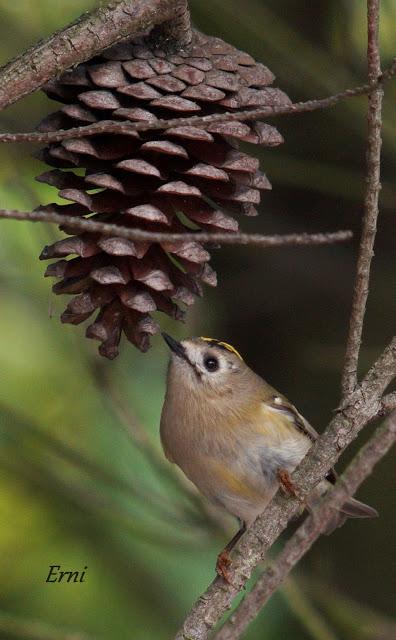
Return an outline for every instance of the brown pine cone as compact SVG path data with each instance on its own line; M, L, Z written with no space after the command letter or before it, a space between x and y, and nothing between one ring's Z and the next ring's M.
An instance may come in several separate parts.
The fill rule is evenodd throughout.
M237 232L239 224L231 214L256 215L262 189L271 189L268 179L260 172L258 159L238 150L239 141L274 147L284 140L275 128L265 123L232 121L127 134L103 134L51 144L40 152L40 158L55 169L36 178L59 189L59 195L72 204L46 206L47 210L78 216L94 215L94 219L138 229L177 232L200 230ZM291 104L289 98L279 89L269 87L275 78L267 67L221 40L194 32L192 47L169 56L142 38L114 46L97 57L69 71L44 87L48 96L65 104L61 110L47 117L39 126L39 131L51 131L108 120L136 122L211 114L242 109ZM151 315L156 309L182 321L185 313L178 304L191 305L196 295L202 295L202 283L216 286L216 275L208 263L211 255L199 242L185 242L181 244L137 242L87 232L76 235L62 227L69 237L44 248L40 259L62 258L47 267L46 275L61 278L53 288L55 293L74 294L61 317L63 323L79 324L99 310L94 322L88 326L86 336L100 341L99 353L111 359L117 356L121 332L143 352L149 348L149 336L160 330Z

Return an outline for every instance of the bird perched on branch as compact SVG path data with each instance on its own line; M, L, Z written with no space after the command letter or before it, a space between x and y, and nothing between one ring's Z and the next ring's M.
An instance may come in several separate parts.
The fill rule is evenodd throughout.
M203 337L186 339L180 342L164 333L163 337L172 351L167 378L167 388L161 419L161 439L167 459L178 465L201 493L239 519L241 528L219 555L216 567L219 574L229 581L230 552L245 531L263 511L280 485L290 493L295 491L289 475L304 457L318 436L316 432L289 401L249 368L235 348L225 342ZM351 498L335 514L325 533L343 524L347 517L365 518L378 516L374 509ZM308 507L327 491L336 474L330 471L327 478L321 481L306 503Z

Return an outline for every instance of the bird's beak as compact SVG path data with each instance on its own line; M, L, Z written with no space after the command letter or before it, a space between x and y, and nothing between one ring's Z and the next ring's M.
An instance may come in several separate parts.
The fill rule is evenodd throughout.
M173 352L184 359L186 359L186 351L183 345L178 341L173 338L169 335L163 332L162 331L162 336L165 341L171 350Z

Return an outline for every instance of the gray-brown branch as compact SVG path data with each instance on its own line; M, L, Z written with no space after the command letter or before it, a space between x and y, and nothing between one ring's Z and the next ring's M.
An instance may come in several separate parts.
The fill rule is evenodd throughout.
M392 392L383 397L382 402L381 416L382 415L387 415L394 410L396 410L396 392Z
M246 595L235 612L216 635L216 640L236 640L240 638L251 621L255 618L274 592L278 589L289 573L309 550L328 525L334 515L334 511L341 507L349 497L353 496L363 481L371 475L375 466L388 452L396 440L396 413L394 412L374 434L355 457L338 481L335 487L326 497L318 508L310 515L306 519L275 559L267 568L258 580L250 593Z
M50 132L36 132L12 133L8 132L0 133L0 143L28 142L43 143L59 142L67 139L78 138L106 133L126 134L137 131L141 132L151 130L164 130L178 126L206 126L214 122L255 120L283 115L303 113L329 108L348 98L369 94L376 88L381 87L396 75L396 59L394 59L390 67L378 78L373 82L346 90L324 98L294 103L290 105L277 107L263 107L255 109L239 110L205 116L195 116L165 120L159 119L152 122L143 122L131 123L107 120L88 125Z
M107 5L100 7L96 11L82 15L77 21L35 45L19 56L12 60L0 69L0 111L30 93L36 90L49 80L60 75L63 71L90 58L119 41L149 30L162 23L165 42L171 40L174 45L187 46L191 39L187 0L114 0Z
M263 560L267 552L287 526L290 519L297 514L301 506L299 500L293 497L286 498L279 490L275 497L244 536L234 556L232 568L232 585L226 585L221 578L216 578L194 605L176 636L176 640L207 640L213 629L230 607L236 595L241 591L256 565ZM350 396L344 408L337 413L325 431L312 448L292 476L292 482L298 489L299 496L306 497L336 462L344 450L356 437L366 424L377 417L381 410L381 399L384 392L396 375L396 337L391 342L380 357L371 368L361 383Z
M105 235L125 238L134 241L167 242L177 243L189 241L194 241L202 243L214 243L234 245L246 245L262 247L321 245L347 241L351 239L353 235L349 230L326 233L309 234L305 233L300 234L268 235L240 233L214 233L200 232L180 233L152 232L124 227L109 223L99 222L92 219L87 219L43 211L26 212L11 210L0 210L0 219L27 220L33 222L48 222L61 225L65 225L76 231L98 232Z
M369 94L368 115L368 138L366 180L366 190L362 230L353 295L351 312L344 367L342 378L342 387L343 401L353 390L358 382L357 373L365 313L369 290L370 268L373 255L379 209L379 195L381 187L380 179L382 112L383 89L379 86ZM379 16L380 0L368 0L368 42L367 53L369 82L375 82L381 74L381 68L379 46Z

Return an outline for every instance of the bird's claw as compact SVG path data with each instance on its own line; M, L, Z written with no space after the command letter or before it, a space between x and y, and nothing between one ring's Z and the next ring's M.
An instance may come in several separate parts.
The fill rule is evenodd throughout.
M300 503L305 505L305 501L299 493L298 489L293 482L288 471L284 469L279 469L277 474L279 483L283 491L287 496L290 495L298 499Z
M226 583L232 585L232 583L229 570L232 564L232 560L230 554L227 550L223 550L217 557L216 566L216 571L217 575L223 578Z

